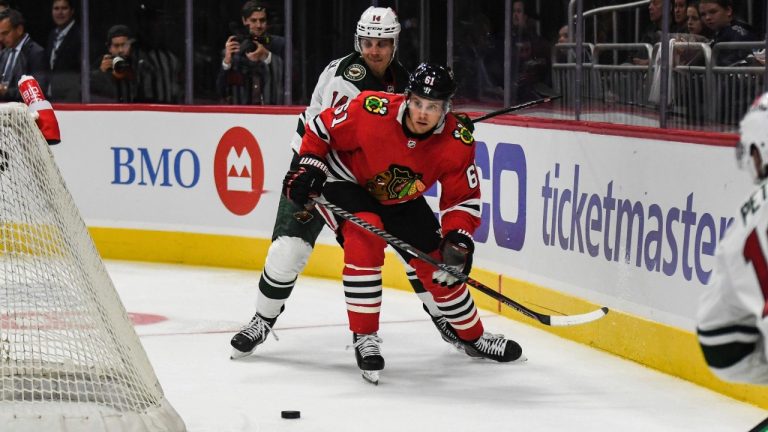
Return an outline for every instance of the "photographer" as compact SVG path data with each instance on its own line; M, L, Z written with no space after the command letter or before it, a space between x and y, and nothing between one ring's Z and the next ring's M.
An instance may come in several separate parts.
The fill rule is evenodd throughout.
M240 12L244 29L237 25L232 25L233 34L226 40L221 68L217 78L217 90L225 103L240 105L249 105L282 104L284 89L284 61L285 41L283 37L268 34L268 12L265 6L256 1L247 1Z
M5 48L0 53L0 102L23 101L17 84L22 75L33 75L43 87L47 86L48 78L48 70L44 55L44 49L34 41L26 31L24 18L21 13L13 9L6 9L0 13L0 40Z
M111 102L126 103L173 103L178 102L180 92L178 91L179 85L178 72L180 63L172 53L159 50L142 50L129 27L122 25L115 25L109 29L107 37L108 52L98 62L99 66L91 75L94 94L102 96Z

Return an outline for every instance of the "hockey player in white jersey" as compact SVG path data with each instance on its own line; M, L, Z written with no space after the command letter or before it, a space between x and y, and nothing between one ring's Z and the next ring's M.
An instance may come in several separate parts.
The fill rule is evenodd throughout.
M768 385L768 346L765 341L768 334L768 92L757 99L740 123L740 139L736 152L739 166L750 171L758 185L741 203L738 214L717 248L715 268L709 285L699 304L697 334L708 367L720 378L729 381L747 382Z
M402 93L408 83L409 74L395 58L400 28L396 14L391 9L371 6L361 16L357 24L354 41L355 52L331 62L320 75L309 105L299 118L296 132L291 142L294 157L290 169L298 168L297 154L301 144L306 122L312 119L324 109L343 105L365 90L385 91L395 93ZM245 356L253 352L257 346L265 341L291 293L299 274L305 266L324 224L322 218L314 209L300 222L293 216L303 210L281 195L272 240L260 280L255 315L231 340L233 359ZM413 269L405 266L408 278L443 339L457 347L462 348L455 333L417 277Z

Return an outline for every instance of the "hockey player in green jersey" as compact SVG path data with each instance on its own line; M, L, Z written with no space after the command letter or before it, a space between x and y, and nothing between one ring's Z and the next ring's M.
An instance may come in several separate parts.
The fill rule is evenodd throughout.
M347 56L332 61L321 74L312 95L311 103L299 117L297 129L290 144L294 154L290 168L295 169L298 165L298 153L307 123L326 108L344 105L364 90L383 91L402 94L408 84L409 74L395 58L401 26L396 15L391 9L371 6L360 16L355 33L355 51ZM299 274L305 266L323 226L323 219L313 210L307 220L297 221L293 214L303 210L281 195L270 247L260 280L255 315L231 340L233 359L245 356L253 352L257 346L265 341L280 314L284 309ZM443 339L461 350L462 346L457 339L455 331L443 316L430 295L419 281L413 268L405 265L408 278Z

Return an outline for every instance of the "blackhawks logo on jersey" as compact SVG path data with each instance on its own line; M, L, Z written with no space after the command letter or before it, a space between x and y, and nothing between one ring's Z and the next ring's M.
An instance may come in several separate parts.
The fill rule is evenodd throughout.
M365 110L373 114L386 115L388 111L387 105L389 102L389 100L385 98L381 98L377 96L373 95L365 98L363 103Z
M380 201L404 198L422 193L426 190L425 184L421 181L422 175L415 173L407 167L400 166L392 164L388 170L378 174L368 181L366 185L367 191L375 198Z
M471 131L467 128L461 123L457 123L457 127L453 132L453 137L458 140L459 140L466 145L469 145L473 143L474 139Z

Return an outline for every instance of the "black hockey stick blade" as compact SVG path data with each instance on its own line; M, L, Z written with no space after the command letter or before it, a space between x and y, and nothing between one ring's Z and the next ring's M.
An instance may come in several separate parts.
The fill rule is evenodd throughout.
M554 96L548 97L535 100L512 106L488 113L481 116L470 121L474 124L489 119L496 116L523 109L536 105L549 102L558 99L562 97L561 95L556 95Z
M602 307L586 314L554 316L534 311L515 301L457 270L438 261L429 255L383 230L376 227L340 207L326 201L315 198L313 202L324 207L344 219L353 223L385 240L388 244L403 250L417 258L422 260L439 269L447 272L483 293L497 300L518 312L548 326L570 326L588 323L604 317L609 311L607 307Z

